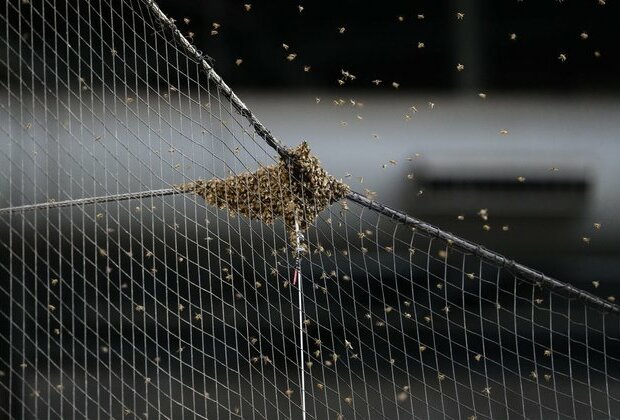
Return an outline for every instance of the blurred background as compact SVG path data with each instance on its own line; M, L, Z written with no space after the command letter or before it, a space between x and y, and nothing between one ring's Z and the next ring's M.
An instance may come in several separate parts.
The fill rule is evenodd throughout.
M307 140L328 171L360 193L604 298L620 291L619 192L620 164L619 4L612 0L473 0L364 2L360 1L301 1L159 0L159 7L196 46L211 58L214 68L275 136L290 147ZM34 388L28 395L39 397L38 386L76 363L91 371L120 372L120 377L90 381L91 387L132 395L144 395L156 373L176 378L188 366L195 368L197 385L211 380L214 401L223 407L235 404L217 392L218 386L236 387L228 376L239 359L238 382L242 383L258 357L253 334L274 354L275 366L296 366L286 349L294 349L295 301L287 282L267 281L273 275L288 279L289 260L269 272L259 264L247 267L247 295L236 294L223 269L245 267L227 246L240 238L219 233L231 227L225 211L189 209L179 196L161 200L161 208L138 206L129 202L87 209L66 209L56 213L30 213L33 222L10 234L12 225L5 222L0 233L9 237L10 252L0 253L0 266L11 278L0 291L12 305L0 314L4 346L0 346L0 367ZM141 25L143 2L119 2L117 14L97 12L98 2L64 1L70 8L33 0L12 0L3 19L7 28L0 55L0 127L8 140L0 143L1 202L13 205L157 188L209 175L227 176L226 160L245 162L272 152L257 147L238 157L233 146L255 141L239 124L211 143L214 156L203 145L202 107L183 102L170 92L184 90L179 74L191 79L174 47L153 34L154 21ZM489 306L500 288L509 302L525 312L523 331L515 331L509 342L528 339L523 332L540 326L539 347L563 332L563 301L547 299L558 319L534 316L534 286L500 278L474 267L490 286L477 294L459 287L463 272L458 265L451 297L418 285L439 319L447 300L473 295L472 308L482 308L480 296L489 294L481 319L492 319L499 307ZM343 302L325 294L338 307L387 314L386 304L397 307L402 296L377 293L398 280L397 267L379 263L373 289L353 280L357 301ZM340 339L361 323L357 318L342 315L342 335L332 327L308 333L333 338L332 348L348 353ZM207 84L209 106L220 107L204 125L222 128L227 102ZM469 326L435 348L451 357L436 363L433 377L452 361L452 344L477 330ZM485 348L490 359L499 359L497 375L521 362L501 359L507 345ZM419 238L418 268L440 252ZM458 326L454 309L450 323L433 322L428 338ZM276 401L288 387L289 375L273 376ZM9 404L28 392L17 380L4 400ZM594 328L573 311L571 324L584 326L586 340ZM99 29L86 19L98 20L98 13L116 23ZM36 367L16 376L14 362L23 360ZM59 293L48 290L47 280L69 282ZM311 314L318 321L339 317L335 310ZM577 391L585 408L592 407L592 392ZM265 312L286 320L286 327L264 321ZM74 230L91 242L82 250L73 237ZM205 241L194 252L179 238ZM85 355L63 355L63 350L77 344ZM200 223L179 226L176 212ZM393 372L392 361L385 359L376 372ZM212 299L203 311L211 326L202 324L202 296ZM248 320L238 320L236 303L245 306ZM377 333L358 332L360 347ZM278 226L269 228L274 244L286 249L285 240L275 243ZM445 266L441 263L427 270L443 278ZM359 264L350 279L373 271ZM382 358L387 351L377 346L368 357ZM91 399L84 407L99 411L100 401ZM411 340L415 349L427 338L422 334ZM45 370L47 360L69 363ZM362 259L360 254L348 253L333 258ZM154 90L132 91L134 86L150 84ZM55 237L54 224L71 235ZM391 346L407 357L407 344ZM577 328L567 348L582 338ZM204 264L210 249L219 258ZM141 48L146 39L153 40L154 49ZM44 15L29 14L30 3ZM38 254L46 260L31 267ZM74 370L71 385L81 383ZM240 342L247 343L247 353L239 350ZM414 318L427 315L417 307ZM593 364L608 360L597 355ZM121 324L118 331L102 329ZM585 372L569 371L579 379ZM150 216L156 225L143 224ZM123 341L130 330L133 341ZM410 249L400 249L409 259Z
M161 8L176 18L178 27L212 58L215 68L269 129L288 146L307 139L330 172L361 192L377 192L376 199L572 283L593 291L592 281L600 281L600 293L616 290L620 265L619 229L615 216L620 213L618 188L620 147L620 91L617 17L620 7L616 1L594 0L494 1L490 0L361 2L357 1L267 2L234 2L218 0L197 7L194 1L161 0Z

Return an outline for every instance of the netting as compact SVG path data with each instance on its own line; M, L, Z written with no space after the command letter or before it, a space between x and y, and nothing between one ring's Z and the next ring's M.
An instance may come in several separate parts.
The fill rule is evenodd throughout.
M291 225L278 218L272 223L232 213L176 186L202 179L225 179L276 164L287 153L252 115L169 20L149 0L8 0L0 13L0 300L0 418L469 418L620 418L620 308L355 194L326 207L304 233L303 246L291 242ZM288 206L272 200L271 181L266 190L254 194L229 193L249 206ZM299 173L291 172L277 183L289 196L308 197ZM292 209L272 209L281 216Z

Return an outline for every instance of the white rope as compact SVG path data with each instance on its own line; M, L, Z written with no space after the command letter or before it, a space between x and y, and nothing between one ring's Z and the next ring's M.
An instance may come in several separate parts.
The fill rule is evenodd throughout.
M166 189L153 190L131 193L127 193L103 196L74 199L59 201L52 201L41 203L37 203L28 205L0 208L0 214L19 213L36 210L42 210L66 207L97 204L115 201L116 202L126 200L138 199L164 196L182 193L182 191L175 188L164 188Z
M300 352L300 380L301 396L302 420L306 420L306 407L305 384L305 370L304 366L305 352L304 348L303 321L303 286L301 268L301 253L303 250L301 243L303 239L303 235L300 231L297 221L295 222L296 240L296 246L295 275L294 275L298 283L299 330Z

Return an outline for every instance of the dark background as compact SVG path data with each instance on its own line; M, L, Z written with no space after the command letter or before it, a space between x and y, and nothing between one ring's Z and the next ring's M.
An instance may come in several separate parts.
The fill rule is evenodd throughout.
M251 2L251 10L247 12L242 1L235 2L219 0L206 2L161 0L159 4L167 13L177 19L179 28L185 33L193 32L196 43L214 59L218 70L231 85L239 87L283 88L316 87L337 87L341 68L356 74L355 88L372 88L370 81L379 78L386 82L399 81L401 89L430 88L448 91L461 88L558 91L567 92L584 89L618 89L620 65L617 42L620 37L617 22L619 7L617 2L608 0L604 6L596 0L553 1L482 0L476 1L391 1L387 2L329 1L300 2L304 9L300 14L296 2L280 1ZM213 21L221 24L216 36L210 34ZM299 54L292 63L284 59L290 51ZM465 71L458 73L454 68L459 61L465 65ZM569 59L563 64L557 57L563 52ZM303 65L312 65L311 72L303 72ZM244 59L241 67L234 64L237 58ZM588 34L587 41L580 38L582 31ZM282 47L283 42L291 47L287 53ZM465 13L462 20L457 19L457 12ZM416 46L419 41L426 45L422 50ZM345 26L346 31L340 35L338 28ZM510 33L516 33L516 40L510 40ZM183 20L184 16L191 18L188 25ZM423 14L425 19L418 19L417 14ZM600 52L600 58L595 57L595 50Z

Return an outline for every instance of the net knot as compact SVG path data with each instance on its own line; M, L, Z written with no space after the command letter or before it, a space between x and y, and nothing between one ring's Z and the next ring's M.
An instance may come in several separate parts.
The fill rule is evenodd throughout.
M194 57L199 64L205 61L211 66L213 66L215 62L215 58L214 60L210 55L204 53L200 50L194 47L195 51Z

